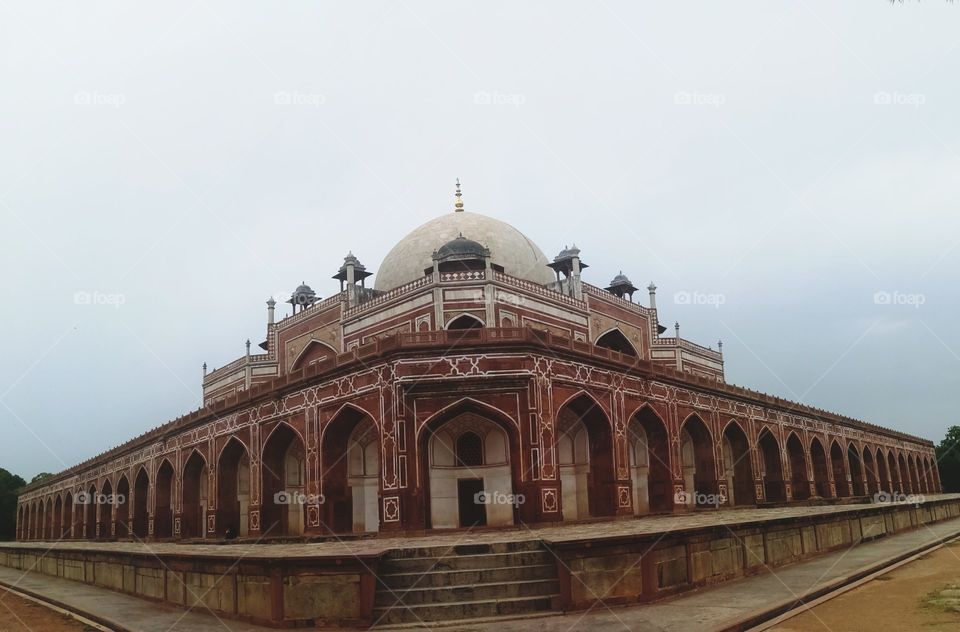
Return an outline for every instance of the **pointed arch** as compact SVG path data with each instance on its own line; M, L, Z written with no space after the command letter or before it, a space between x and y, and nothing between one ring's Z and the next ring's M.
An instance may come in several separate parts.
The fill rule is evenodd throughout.
M173 485L175 474L174 466L169 459L163 457L157 470L155 486L154 533L155 538L169 538L173 536L173 512L172 508L173 494Z
M120 538L128 538L130 531L130 518L129 514L130 486L126 474L122 473L117 480L115 495L115 537Z
M764 487L764 497L767 502L782 502L786 500L783 468L780 445L773 433L768 427L764 426L758 434L757 446L761 459L762 470L761 475Z
M874 456L874 450L869 446L864 445L862 455L866 492L869 495L873 495L878 494L880 482L879 473Z
M900 470L897 462L897 458L893 449L888 449L887 454L887 460L891 483L891 493L895 494L904 493L904 488Z
M113 519L114 496L112 483L109 477L103 481L100 492L100 496L97 498L98 528L97 539L110 539L113 535L112 531Z
M634 495L633 502L635 514L640 515L651 512L670 512L673 508L672 471L670 464L669 438L666 424L649 403L645 403L630 415L627 427L629 464Z
M859 451L853 442L849 442L847 448L847 463L850 481L849 489L852 496L864 496L866 493L866 483L864 475L864 468Z
M229 539L239 536L243 537L249 535L250 471L249 452L244 442L236 436L231 436L221 448L217 456L216 489L217 493L215 528L221 535Z
M690 413L684 420L680 427L680 436L682 460L685 488L688 493L688 498L698 506L712 506L704 503L709 496L719 494L717 483L713 436L709 428L700 416L695 413Z
M910 494L914 493L911 482L911 478L907 467L907 463L902 451L897 451L897 461L899 478L901 485L901 491L906 494Z
M304 346L296 357L291 365L291 371L297 370L314 363L325 359L335 357L338 352L330 345L322 341L315 339L311 339Z
M920 481L916 460L913 453L908 453L908 469L910 474L913 492L915 494L919 494L923 492Z
M54 538L59 539L63 537L63 501L61 495L57 494L54 501L53 508L53 513L51 537Z
M91 483L87 490L84 506L85 521L84 538L87 540L94 540L98 538L97 507L96 502L98 491L95 485Z
M182 473L181 506L181 530L180 537L185 538L201 538L206 536L206 517L208 501L208 468L206 459L202 452L194 448L185 462Z
M355 405L345 403L322 428L320 438L320 488L325 500L321 509L321 522L325 529L335 533L376 532L379 528L380 450L379 425L370 413Z
M892 492L892 487L887 458L882 448L877 447L875 453L875 461L878 480L878 492Z
M450 318L443 329L450 330L478 329L485 327L485 323L478 317L468 313L463 313Z
M815 487L817 496L823 498L829 498L834 497L830 490L829 479L829 467L826 454L823 445L818 437L811 438L810 451L811 462L813 470Z
M145 466L141 465L134 479L132 533L135 539L142 541L148 537L148 507L149 485L149 475Z
M306 455L304 438L298 430L286 422L280 422L271 430L263 444L261 460L261 533L265 535L285 536L292 535L302 535L305 529L306 471Z
M724 471L724 476L728 486L729 504L735 506L747 506L757 504L749 439L742 427L735 419L731 419L724 428L722 434L722 451Z
M613 350L623 354L636 357L639 356L637 350L624 333L617 327L613 327L598 336L595 342L595 346L601 347Z
M811 481L809 477L806 452L803 447L803 443L796 431L790 431L787 437L786 445L791 478L792 496L794 500L805 500L809 498L811 493Z
M614 515L616 511L616 476L613 457L613 431L609 416L599 402L585 392L567 400L556 412L556 448L561 456L564 451L559 450L568 441L582 435L586 450L586 463L565 463L559 458L561 468L562 508L564 519L571 519L572 503L577 502L575 519L585 518L584 512L593 517ZM585 504L576 501L585 494Z

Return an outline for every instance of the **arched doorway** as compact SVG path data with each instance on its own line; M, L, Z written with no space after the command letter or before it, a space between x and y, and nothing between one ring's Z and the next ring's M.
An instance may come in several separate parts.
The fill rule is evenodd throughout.
M897 456L899 478L901 485L901 491L906 494L912 494L913 492L910 475L907 466L906 461L902 453Z
M716 471L712 435L704 422L697 415L691 415L685 421L680 431L682 463L687 504L692 507L716 507L720 502L716 485Z
M112 512L114 500L112 485L110 481L106 480L103 484L100 495L97 500L99 532L96 537L99 539L108 539L112 537Z
M913 493L916 494L922 493L919 476L914 455L910 454L908 457L908 468L910 473L912 485Z
M173 513L172 509L174 469L169 460L164 459L157 472L155 494L154 537L159 538L170 538L173 534Z
M666 427L660 418L649 406L645 406L632 417L628 427L628 450L633 491L633 503L635 515L640 515L652 512L671 512L673 507L673 495L670 469L669 444Z
M235 537L245 537L249 535L250 469L249 456L246 447L239 439L232 437L223 448L218 461L217 482L217 510L216 526L218 533L225 536L229 534Z
M324 499L322 523L327 529L339 533L362 532L376 532L379 528L379 484L380 464L379 431L371 416L353 407L346 407L337 414L323 430L321 441L321 489Z
M148 537L148 508L149 478L145 468L141 467L136 476L134 485L133 508L133 520L132 531L135 538L142 541Z
M763 470L762 474L765 498L769 502L782 502L786 500L783 470L780 449L776 439L768 428L763 428L759 435L758 444Z
M637 352L625 335L618 329L612 329L599 337L595 344L596 346L610 349L626 355L636 356Z
M121 475L118 481L115 500L116 500L115 535L118 538L128 538L130 533L129 514L130 487L126 475Z
M306 494L305 453L303 441L298 433L290 426L281 422L273 430L263 448L262 467L262 491L261 532L265 535L282 536L303 535L305 521L304 517Z
M793 498L795 500L807 500L810 496L810 480L808 477L806 455L801 441L796 433L791 432L788 437L786 444L791 477L791 483Z
M832 497L829 483L829 472L825 452L823 447L818 438L812 438L810 451L817 497L828 498Z
M892 491L892 485L890 475L890 471L888 467L888 461L882 450L878 447L876 451L876 459L877 471L879 479L879 491L890 493Z
M895 494L904 493L904 488L896 458L892 450L888 454L887 460L890 473L892 489L890 491Z
M867 489L867 494L874 495L879 491L879 474L873 454L873 450L865 445L863 452L863 460L865 480Z
M598 403L587 395L580 395L565 404L557 413L556 444L562 491L562 511L564 520L575 520L590 517L613 515L615 511L613 490L614 478L612 434L609 420Z
M425 441L425 452L429 465L426 479L429 496L429 520L431 528L447 528L514 524L516 504L511 502L514 492L511 435L500 423L478 409L462 411L431 423L422 436Z
M51 498L46 499L43 525L44 539L52 539L54 531L53 522L53 502Z
M833 476L838 498L843 497L849 497L851 494L847 478L844 453L838 442L834 441L831 445L830 457Z
M199 451L193 450L184 467L182 483L182 499L181 538L201 538L205 536L206 528L206 516L208 500L208 473L206 461Z
M724 476L727 482L729 498L729 505L734 506L741 506L756 505L754 482L749 443L746 434L736 421L730 421L723 432L722 448L723 452Z
M848 445L847 454L847 458L850 476L852 490L851 491L853 496L862 496L866 494L866 487L863 472L863 466L857 449L852 443Z
M449 322L446 327L447 330L479 329L484 327L484 323L478 318L469 314L462 314Z
M25 512L24 505L20 504L17 509L17 515L16 538L19 542L25 539L24 534L25 516Z
M76 537L76 534L74 522L74 499L73 494L69 491L67 491L64 496L63 509L63 539L71 539Z
M924 457L923 462L923 477L926 487L926 493L935 493L935 487L934 478L931 470L930 461L928 458Z
M55 500L53 508L53 516L51 538L59 539L63 537L63 521L62 523L63 513L62 498L58 495Z
M85 521L84 538L88 540L93 540L97 538L97 515L98 503L97 505L98 492L95 486L91 485L87 491L84 507Z

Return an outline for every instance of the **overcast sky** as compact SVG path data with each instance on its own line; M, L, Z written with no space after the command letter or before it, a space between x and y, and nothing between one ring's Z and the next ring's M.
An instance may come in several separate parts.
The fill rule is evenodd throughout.
M350 249L374 272L390 247L412 228L451 209L454 178L462 180L466 208L511 222L551 256L573 241L583 250L587 282L603 286L622 269L639 287L655 280L663 323L680 322L682 336L709 346L723 339L727 380L936 440L959 418L960 338L958 327L960 104L960 6L939 2L581 2L246 2L82 3L3 0L0 7L0 318L5 339L0 364L0 465L26 478L72 465L200 405L202 362L219 367L264 338L267 297L286 295L302 280L326 297L336 290L332 276Z

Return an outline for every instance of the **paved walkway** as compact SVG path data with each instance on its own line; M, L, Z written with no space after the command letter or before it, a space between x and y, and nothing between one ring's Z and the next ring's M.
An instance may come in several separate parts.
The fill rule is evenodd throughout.
M754 615L849 578L867 569L920 548L960 534L960 518L931 525L818 557L812 560L778 568L771 572L696 591L648 605L607 608L599 605L591 611L542 618L498 622L494 625L458 625L445 630L472 631L495 629L499 632L580 631L613 630L679 632L691 632L721 630Z
M70 550L102 550L149 555L185 555L198 554L210 556L241 557L252 560L285 557L306 557L378 554L387 550L542 539L553 542L636 535L646 535L699 529L713 526L759 524L771 521L820 515L837 515L872 508L879 510L891 505L853 504L821 506L791 506L779 508L745 509L730 509L657 516L582 524L572 524L544 527L522 527L484 531L462 531L450 533L399 537L393 536L308 543L232 544L201 544L69 541L51 542L20 542L2 543L2 547L51 548ZM946 494L926 497L930 500L960 498L960 494Z
M123 632L209 632L217 630L231 632L276 632L276 628L270 628L234 620L215 617L206 610L199 607L193 611L157 603L91 585L32 572L26 573L19 570L0 566L0 584L45 600L50 600L68 610L77 611L112 629ZM0 586L0 602L7 593Z

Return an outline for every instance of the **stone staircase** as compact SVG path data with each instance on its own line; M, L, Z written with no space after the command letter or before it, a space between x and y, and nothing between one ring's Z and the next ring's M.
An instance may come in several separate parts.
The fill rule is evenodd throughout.
M557 608L559 597L556 560L538 540L527 541L396 550L387 554L381 562L373 612L374 626L430 626L434 623L444 625L459 621L521 616L549 612Z

